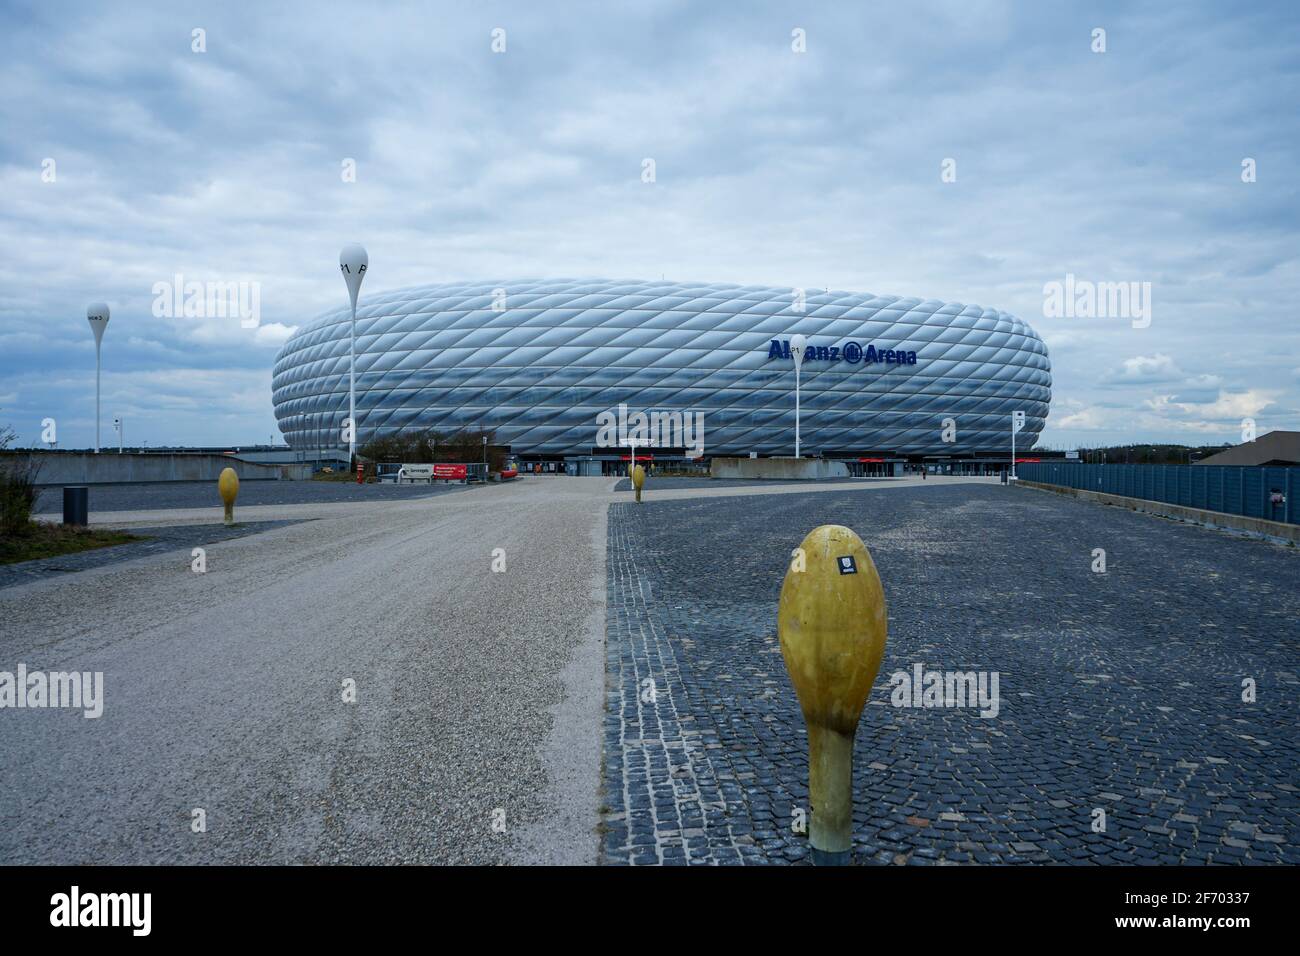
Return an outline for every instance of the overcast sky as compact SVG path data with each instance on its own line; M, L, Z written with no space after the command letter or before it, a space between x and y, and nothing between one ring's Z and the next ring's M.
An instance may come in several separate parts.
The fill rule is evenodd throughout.
M1264 431L1300 428L1300 201L1300 3L784 3L422 3L376 10L374 4L2 3L0 17L0 415L30 444L52 416L61 448L93 442L94 352L85 305L102 298L113 310L104 345L104 445L113 445L111 417L125 416L128 443L238 444L279 440L269 394L275 352L292 329L346 299L336 260L342 243L361 240L370 252L368 291L441 280L584 276L735 282L929 297L999 308L1025 318L1049 344L1055 384L1045 446L1127 441L1237 442L1246 416ZM246 329L238 317L155 315L155 283L185 281L259 283L260 324ZM1045 316L1044 286L1075 281L1151 283L1150 318ZM492 52L495 28L505 30L505 52ZM642 182L644 159L654 159L655 182ZM1254 159L1255 182L1243 182L1243 160Z

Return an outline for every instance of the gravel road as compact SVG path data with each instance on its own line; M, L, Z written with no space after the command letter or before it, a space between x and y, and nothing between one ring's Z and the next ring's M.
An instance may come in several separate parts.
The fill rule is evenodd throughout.
M0 710L0 863L466 863L594 861L603 674L605 505L613 481L595 478L512 484L358 509L207 547L207 573L192 573L188 548L0 592L0 670L103 671L105 705L98 720L67 709ZM505 572L490 569L496 548L504 549ZM355 681L356 703L343 701L345 681ZM196 809L204 811L206 832L195 832Z

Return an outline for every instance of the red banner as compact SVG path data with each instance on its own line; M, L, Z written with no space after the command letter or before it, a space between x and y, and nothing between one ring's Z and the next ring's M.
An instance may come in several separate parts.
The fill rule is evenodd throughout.
M465 479L467 476L467 466L464 464L441 464L435 463L433 466L433 477L436 479Z

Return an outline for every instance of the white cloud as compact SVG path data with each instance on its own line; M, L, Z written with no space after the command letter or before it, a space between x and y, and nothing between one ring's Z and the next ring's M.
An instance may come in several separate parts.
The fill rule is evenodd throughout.
M1151 356L1137 356L1123 360L1119 368L1113 370L1104 377L1105 381L1118 384L1146 384L1175 381L1183 378L1184 374L1169 355L1158 353Z

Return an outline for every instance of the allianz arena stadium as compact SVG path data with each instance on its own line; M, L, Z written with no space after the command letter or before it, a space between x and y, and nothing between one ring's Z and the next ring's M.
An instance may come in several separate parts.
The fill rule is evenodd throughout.
M673 412L702 416L704 454L791 455L794 446L795 372L788 345L795 333L805 335L808 349L800 373L802 454L866 461L868 455L912 457L1007 453L1012 410L1024 410L1027 423L1016 439L1018 449L1031 449L1048 415L1051 384L1050 361L1044 343L1024 321L998 310L931 300L840 291L810 292L777 287L583 279L434 284L360 295L356 327L357 445L379 435L411 429L490 429L516 456L601 456L615 450L599 437L602 414ZM273 403L281 431L294 449L337 447L348 409L349 308L345 304L297 330L282 347L273 369Z

